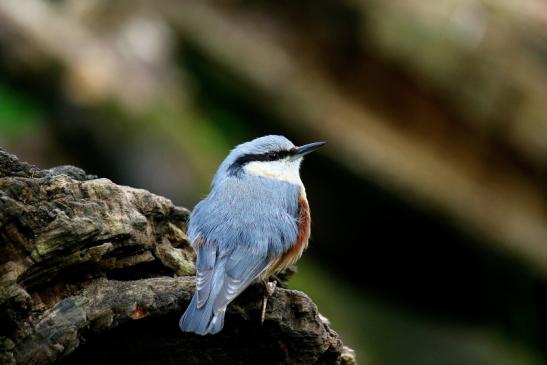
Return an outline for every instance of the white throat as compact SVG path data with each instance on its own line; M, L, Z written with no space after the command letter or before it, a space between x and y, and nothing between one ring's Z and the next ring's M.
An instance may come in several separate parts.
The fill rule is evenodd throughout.
M270 161L254 161L249 163L244 166L245 171L248 173L273 179L287 182L303 186L299 173L301 159L294 161L283 159L284 160Z

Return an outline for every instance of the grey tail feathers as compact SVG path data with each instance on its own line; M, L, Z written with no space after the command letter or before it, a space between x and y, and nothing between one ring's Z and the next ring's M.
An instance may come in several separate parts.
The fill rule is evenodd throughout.
M212 309L214 300L208 300L202 308L197 308L197 296L194 295L186 311L180 319L179 324L180 329L185 332L193 332L200 335L213 334L217 334L223 327L224 323L225 309L216 314L214 314Z

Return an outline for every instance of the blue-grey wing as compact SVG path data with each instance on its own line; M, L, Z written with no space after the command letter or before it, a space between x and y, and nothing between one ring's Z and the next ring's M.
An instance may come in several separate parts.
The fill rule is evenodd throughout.
M270 263L266 252L259 252L248 249L244 247L236 247L226 259L224 279L222 286L215 299L212 310L216 313L222 310L234 299L262 273L266 270Z
M194 208L189 221L188 236L198 254L197 273L198 306L203 306L212 300L214 312L222 310L270 265L270 258L278 257L291 248L296 241L298 230L297 222L298 200L301 188L295 185L281 182L273 184L266 179L249 179L244 180L234 178L215 186L211 193Z
M208 203L206 199L196 205L190 217L188 229L188 238L197 254L196 265L196 290L197 308L203 307L207 301L211 293L213 282L213 276L217 260L218 244L213 240L207 240L202 231L206 209Z
M201 308L207 301L211 292L213 275L217 258L217 252L216 245L205 243L197 247L196 274L196 284L197 308Z

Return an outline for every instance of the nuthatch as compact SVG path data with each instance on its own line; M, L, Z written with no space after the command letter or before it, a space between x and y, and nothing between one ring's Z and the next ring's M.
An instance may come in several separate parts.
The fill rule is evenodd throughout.
M236 146L224 160L214 176L209 195L197 204L190 217L188 229L188 237L197 254L196 267L196 291L186 311L179 321L181 330L202 335L218 333L223 327L226 308L238 295L256 279L261 278L266 284L269 277L297 261L307 246L310 233L310 212L304 186L300 178L299 171L303 156L322 146L325 142L317 142L297 147L283 136L269 135ZM267 289L270 295L275 287L270 285ZM263 321L266 302L265 297L262 315Z

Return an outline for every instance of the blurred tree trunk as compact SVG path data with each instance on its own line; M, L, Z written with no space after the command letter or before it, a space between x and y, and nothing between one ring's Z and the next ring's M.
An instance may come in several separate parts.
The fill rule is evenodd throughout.
M229 307L225 328L219 335L203 337L180 332L177 320L191 298L194 282L194 253L186 240L185 230L188 213L186 209L174 206L171 201L143 190L117 185L106 179L98 179L75 167L67 166L44 170L19 161L12 155L0 150L0 323L0 364L49 364L61 361L66 364L126 363L145 364L167 364L184 362L190 364L233 364L237 363L262 364L351 364L355 361L350 349L344 348L340 339L319 314L313 302L302 293L280 288L270 300L264 325L260 324L261 285L253 285Z

